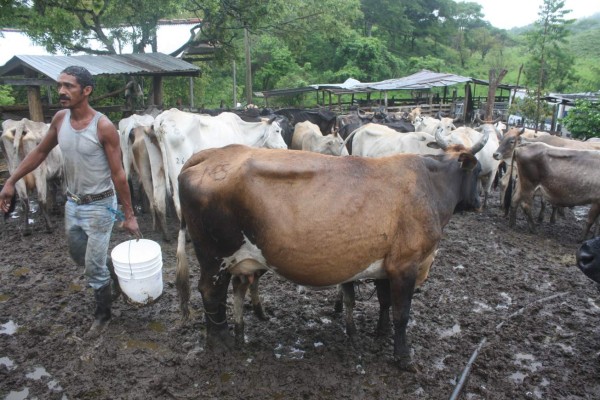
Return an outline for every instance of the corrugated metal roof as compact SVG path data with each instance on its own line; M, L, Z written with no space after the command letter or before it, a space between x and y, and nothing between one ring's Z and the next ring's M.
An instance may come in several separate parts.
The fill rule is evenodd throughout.
M377 82L363 83L351 78L342 84L310 85L315 88L327 90L356 92L371 91L404 90L408 90L429 89L433 87L438 87L449 86L461 83L474 81L472 78L446 73L438 73L427 70L422 70L414 74L405 77Z
M445 73L438 73L426 70L422 70L414 74L401 78L387 80L372 84L369 85L370 88L377 90L395 90L404 89L408 90L429 89L433 87L443 87L472 81L472 78L463 76Z
M385 81L364 83L352 78L347 79L343 84L315 84L308 86L316 90L324 90L336 94L346 94L370 92L398 90L426 90L435 87L441 87L450 86L462 83L471 82L478 84L488 85L488 81L463 76L446 73L439 73L426 70L422 70L414 74L402 78L385 80ZM279 89L268 91L259 92L265 97L296 93L306 91L306 87L297 89ZM516 86L500 84L497 88L506 89L510 89Z
M109 55L54 56L38 55L18 55L9 60L0 70L0 76L8 76L23 75L26 66L56 81L62 70L69 66L75 65L84 67L89 70L92 75L131 75L176 76L195 76L200 74L201 70L198 66L162 53L147 53L143 54Z

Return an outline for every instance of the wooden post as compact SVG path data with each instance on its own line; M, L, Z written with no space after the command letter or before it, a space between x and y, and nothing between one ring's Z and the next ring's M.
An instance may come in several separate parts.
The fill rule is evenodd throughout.
M237 86L236 67L236 62L234 58L233 63L233 108L237 108ZM267 98L265 95L265 105L267 101Z
M252 95L253 97L252 88L251 64L250 46L249 41L249 32L246 26L244 29L244 44L245 50L246 72L246 100L247 104L252 104Z
M470 82L465 85L465 93L463 105L463 123L467 123L468 118L469 114L472 109L472 98Z
M193 109L194 107L194 80L193 76L191 76L189 77L190 95L190 109Z
M493 112L495 101L495 93L498 86L508 71L505 69L500 69L499 71L495 68L491 68L489 72L489 80L488 93L485 114L485 120L489 121L493 119Z
M153 76L153 100L154 104L160 108L162 108L163 104L163 93L162 76Z
M553 106L553 112L551 122L551 132L555 132L557 131L556 127L557 123L558 103Z
M41 95L40 86L27 86L27 93L29 109L29 119L33 121L40 122L44 122L43 108L41 100ZM37 78L37 73L29 68L24 69L26 79L27 78Z
M387 114L388 108L388 92L386 91L384 91L384 103L385 111Z

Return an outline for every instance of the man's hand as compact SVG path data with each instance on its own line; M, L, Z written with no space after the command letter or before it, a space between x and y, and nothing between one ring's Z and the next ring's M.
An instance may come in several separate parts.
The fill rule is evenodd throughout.
M121 225L122 228L126 230L132 235L136 237L136 239L138 239L142 238L142 235L140 230L136 219L134 215L132 217L125 219Z
M0 193L0 210L5 213L5 218L14 208L15 204L15 190L13 185L7 181L4 185L3 189Z

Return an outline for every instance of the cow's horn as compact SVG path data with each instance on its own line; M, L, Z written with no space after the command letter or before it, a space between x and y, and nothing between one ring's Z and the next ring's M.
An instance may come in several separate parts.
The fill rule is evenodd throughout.
M472 154L476 154L478 152L485 146L488 140L489 136L489 131L485 130L482 138L476 143L472 146L471 150Z
M442 135L441 132L444 128L441 125L436 129L435 133L435 137L436 141L440 147L444 150L448 147L448 143Z
M479 113L476 113L475 116L475 122L479 123L480 124L484 123L483 122L480 118Z
M525 128L524 125L518 133L518 135L522 135L525 131Z
M502 120L502 116L499 116L499 117L495 119L490 123L495 124L496 124Z

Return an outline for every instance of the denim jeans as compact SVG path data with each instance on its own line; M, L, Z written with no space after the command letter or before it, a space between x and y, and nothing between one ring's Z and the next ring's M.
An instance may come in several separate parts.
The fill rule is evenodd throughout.
M114 221L114 215L108 210L108 206L116 210L117 204L116 195L104 199L81 205L77 205L74 201L68 199L65 206L65 228L70 255L78 266L85 266L85 275L90 286L94 289L99 289L110 282L110 273L106 264L108 249Z

